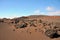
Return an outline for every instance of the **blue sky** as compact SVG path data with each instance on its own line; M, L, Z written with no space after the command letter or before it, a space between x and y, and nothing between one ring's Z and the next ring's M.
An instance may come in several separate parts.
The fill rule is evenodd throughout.
M22 16L35 15L41 15L39 14L46 15L60 15L60 0L0 0L0 18L7 17L11 18L16 17Z

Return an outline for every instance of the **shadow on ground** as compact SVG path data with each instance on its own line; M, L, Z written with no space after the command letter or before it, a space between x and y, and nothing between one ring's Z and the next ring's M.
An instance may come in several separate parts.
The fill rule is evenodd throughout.
M56 34L58 33L54 34L52 38L59 38L60 36L60 34Z

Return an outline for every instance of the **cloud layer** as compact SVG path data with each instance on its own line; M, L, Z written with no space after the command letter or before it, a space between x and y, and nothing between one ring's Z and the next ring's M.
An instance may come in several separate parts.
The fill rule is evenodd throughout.
M46 15L55 16L53 15L57 16L55 15L59 16L60 14L60 10L54 11L56 10L52 7L48 6L49 7L45 7L47 8L44 10L48 12L40 12L40 10L39 9L34 11L34 14L37 15Z
M49 6L45 9L48 11L52 11L54 8Z

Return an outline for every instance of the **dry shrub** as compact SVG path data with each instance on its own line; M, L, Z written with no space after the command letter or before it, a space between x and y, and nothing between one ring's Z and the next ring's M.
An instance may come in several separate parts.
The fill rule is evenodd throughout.
M15 29L12 30L15 31Z
M16 30L17 29L19 28L23 28L27 27L27 23L23 23L15 25Z
M40 18L39 23L42 23L42 20Z
M29 23L31 27L32 26L36 27L36 24L35 26L34 21L30 21Z

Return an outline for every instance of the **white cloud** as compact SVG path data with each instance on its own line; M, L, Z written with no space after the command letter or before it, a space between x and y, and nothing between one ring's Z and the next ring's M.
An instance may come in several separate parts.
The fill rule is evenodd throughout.
M48 12L44 14L52 16L55 15L60 15L60 10L53 9L55 8L53 7L48 6L46 9L47 11ZM56 10L56 11L55 12L55 10Z
M12 19L13 18L17 18L19 16L13 16L15 15L12 16L6 17Z
M12 13L12 15L6 16L1 18L8 18L13 19L14 18L21 17L16 13Z
M33 14L36 15L50 15L48 16L60 15L60 10L54 11L55 10L45 12L41 12L38 8L38 10L35 10Z
M45 9L48 11L52 11L54 8L49 6Z
M44 15L44 12L42 12L38 9L34 11L33 14L34 15Z
M50 16L56 15L60 15L60 11L55 11L53 12L47 12L46 16L47 15L51 15Z
M38 9L34 11L34 14L38 15L39 13L40 15L40 10Z

